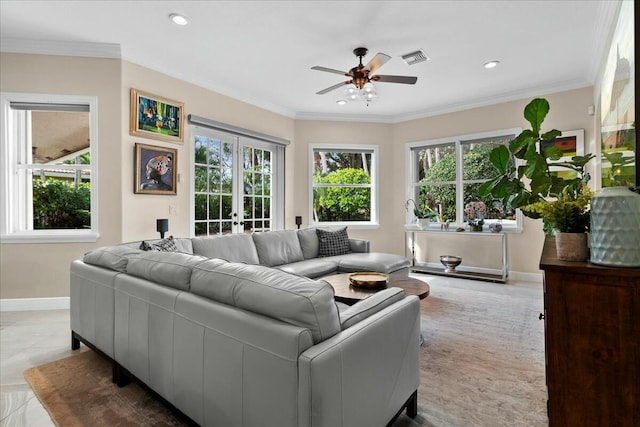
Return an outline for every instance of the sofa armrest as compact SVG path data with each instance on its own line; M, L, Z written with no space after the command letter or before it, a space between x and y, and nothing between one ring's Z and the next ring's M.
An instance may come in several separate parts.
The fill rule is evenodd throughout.
M351 253L352 252L364 253L368 253L370 250L370 243L368 240L349 238L349 244Z
M389 422L409 398L418 389L419 379L420 302L416 296L409 296L303 352L299 359L299 426L382 426Z

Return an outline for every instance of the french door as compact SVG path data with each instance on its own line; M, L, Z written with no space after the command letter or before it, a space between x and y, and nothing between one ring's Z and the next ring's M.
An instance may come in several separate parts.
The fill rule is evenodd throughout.
M276 145L250 138L194 126L192 134L193 138L193 232L194 236L202 236L235 233L268 231L279 228L283 221L278 204L281 197L278 184L279 149Z

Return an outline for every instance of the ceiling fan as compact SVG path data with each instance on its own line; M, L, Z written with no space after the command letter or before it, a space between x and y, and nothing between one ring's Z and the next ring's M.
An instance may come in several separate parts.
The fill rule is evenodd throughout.
M311 69L343 75L351 78L351 79L329 87L316 93L320 95L325 94L342 86L352 84L361 90L371 81L380 82L411 84L415 84L418 77L412 76L382 75L373 73L392 58L384 53L377 53L369 62L365 67L362 62L362 58L367 54L368 49L363 47L359 47L353 50L354 55L359 58L359 64L347 72L320 66L313 66Z

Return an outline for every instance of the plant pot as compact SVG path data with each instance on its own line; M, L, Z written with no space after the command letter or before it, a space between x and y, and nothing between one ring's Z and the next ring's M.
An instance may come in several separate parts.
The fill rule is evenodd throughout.
M418 219L417 220L417 224L420 229L428 229L431 221L430 218L420 218Z
M587 233L564 233L558 232L555 237L557 258L562 261L583 262L587 260L588 258Z
M640 196L625 187L609 187L602 189L600 193L591 199L591 262L597 264L624 267L640 267L640 203Z
M483 230L483 225L476 225L470 224L470 230L476 232L482 232Z

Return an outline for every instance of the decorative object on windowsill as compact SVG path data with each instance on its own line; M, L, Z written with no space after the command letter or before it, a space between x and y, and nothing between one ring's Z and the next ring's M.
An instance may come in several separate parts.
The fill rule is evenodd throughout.
M501 223L497 222L495 222L490 224L489 225L489 230L494 233L498 233L502 231L503 227Z
M445 272L451 273L455 272L455 268L462 263L462 258L458 256L450 255L441 255L440 258L441 263L445 266Z
M431 205L435 206L435 203L428 193L425 198L425 202L424 206L420 207L413 199L408 199L405 203L405 208L408 212L411 207L411 204L413 204L413 213L417 224L419 228L423 229L427 229L431 220L437 217L437 214Z
M168 230L168 219L158 219L156 220L157 226L157 230L160 234L160 238L163 239L165 234Z
M591 154L573 156L569 159L557 161L563 157L563 151L553 143L562 133L555 129L542 133L541 126L549 111L549 103L545 98L535 98L524 108L524 117L531 125L531 129L525 129L513 140L509 143L509 147L501 146L494 148L490 154L490 160L499 172L497 176L481 185L479 191L480 197L491 196L509 208L520 208L525 216L535 219L543 218L545 232L550 235L553 229L556 233L556 247L558 259L566 261L586 261L588 252L586 231L589 227L591 190L585 185L591 177L585 171L585 165L595 156ZM567 249L563 233L577 233L581 236L572 236L580 242L580 249ZM522 165L516 167L511 156L525 161ZM559 171L572 171L571 178L563 178ZM524 178L531 181L529 187L524 183Z
M603 188L600 193L591 198L591 254L590 259L592 263L597 264L622 267L640 267L640 195L623 186Z
M467 203L464 212L471 231L482 232L484 223L484 219L486 215L487 211L486 204L481 201Z
M449 231L450 223L450 221L448 220L444 221L440 221L440 227L441 231Z

